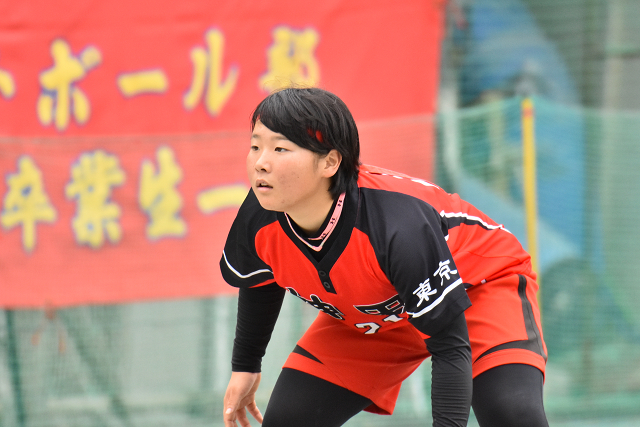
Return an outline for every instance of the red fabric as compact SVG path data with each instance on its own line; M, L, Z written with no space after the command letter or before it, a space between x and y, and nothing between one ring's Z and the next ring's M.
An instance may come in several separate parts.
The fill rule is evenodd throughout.
M491 281L481 285L470 288L468 293L473 305L465 312L471 341L474 377L494 367L510 363L518 363L531 365L536 367L545 373L546 360L540 355L526 349L505 349L480 357L488 350L500 344L528 339L524 317L529 313L523 313L523 304L518 292L519 276L513 275ZM527 276L526 298L531 307L537 329L536 333L542 334L542 328L537 298L538 284L532 279ZM546 345L540 335L540 342L546 355Z
M402 381L412 373L429 354L426 349L426 345L416 329L406 322L402 322L403 327L398 327L379 334L365 334L328 316L320 312L317 318L297 344L319 359L322 364L295 353L290 355L284 366L306 372L353 391L370 399L374 404L366 409L370 413L390 414L393 412Z
M10 183L10 176L20 176L20 160L26 158L36 167L53 219L34 222L34 245L25 243L25 224L0 224L0 307L55 307L95 303L100 304L166 298L211 296L234 291L223 282L217 264L226 235L240 202L237 195L247 188L244 161L248 147L249 116L253 108L271 91L261 82L271 71L278 27L295 37L313 33L318 37L308 60L295 70L307 75L315 67L316 85L338 94L351 109L361 129L362 159L430 178L433 161L432 115L436 109L442 10L440 1L391 2L376 0L313 2L301 9L297 0L257 2L229 1L87 2L38 0L26 2L7 2L0 9L3 18L0 23L0 140L0 218L12 209L9 196L26 190ZM94 246L78 242L71 226L78 211L78 201L66 194L76 161L99 152L116 159L122 182L109 188L109 201L118 209L119 236ZM150 238L146 233L150 214L141 208L139 196L143 164L150 162L158 172L161 147L169 148L182 175L171 187L181 199L180 209L174 213L186 224L186 231L178 237ZM55 47L63 46L74 61L85 65L84 75L69 83L67 97L47 89L44 81L51 80ZM193 107L187 108L184 98L194 87L196 66L191 57L199 52L207 55L208 64L217 63L218 80L206 73L204 90ZM145 71L164 78L164 90L127 94L120 85L122 79ZM232 191L235 195L211 212L199 205L198 198L208 190ZM235 84L214 112L207 107L205 94L208 87L221 87L227 82ZM221 37L221 45L211 49L206 38L213 33ZM66 123L56 109L68 101ZM42 117L52 115L50 124Z
M371 322L373 317L360 311L352 304L356 300L358 305L377 304L396 296L398 292L389 281L375 261L376 257L366 235L355 228L351 233L350 243L333 266L331 274L336 293L322 293L322 302L339 307L344 317L349 319L349 325L361 335L369 329L365 327L356 330L355 324ZM309 289L323 289L316 268L283 231L277 222L259 230L256 239L256 247L259 257L269 265L275 266L286 265L287 267L274 271L275 282L279 284L297 283L296 290L302 292L304 298L310 298ZM381 327L380 332L398 327L402 322L384 322L380 319ZM376 283L376 286L367 287L367 296L363 296L362 288L356 285ZM349 271L349 277L333 277L336 271ZM363 258L373 260L367 266L360 266ZM408 317L405 312L396 316L404 319ZM305 278L304 283L300 283L300 278ZM355 264L359 268L352 268Z
M514 235L473 206L463 200L456 194L449 194L435 185L399 172L392 171L374 166L364 165L361 169L359 182L362 187L388 189L411 195L428 201L441 215L460 220L460 225L449 229L447 244L454 257L455 263L465 283L476 285L486 281L515 274L523 274L531 276L535 279L535 274L531 270L530 256L523 248ZM414 185L419 181L424 185Z
M365 410L376 413L389 414L393 412L402 381L406 378L430 355L423 340L425 336L408 323L402 322L399 327L380 334L363 334L341 321L334 319L320 312L318 317L297 344L318 359L321 363L296 353L290 355L283 366L306 372L369 398L374 404ZM534 366L545 373L546 361L542 356L530 350L515 348L500 350L481 357L486 351L500 345L514 341L528 340L525 324L522 300L518 293L519 276L513 275L470 288L468 293L473 305L465 311L472 351L472 366L474 378L489 369L506 364L525 364ZM527 298L532 307L538 334L542 330L538 306L535 295L537 284L531 278L527 278ZM541 338L542 345L546 354L546 346Z

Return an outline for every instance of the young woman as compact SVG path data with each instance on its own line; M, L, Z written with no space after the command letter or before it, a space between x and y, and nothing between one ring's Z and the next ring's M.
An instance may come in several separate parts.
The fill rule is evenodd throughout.
M432 357L432 410L434 426L466 426L471 404L481 426L548 426L541 399L546 356L536 299L537 286L528 255L513 235L471 205L431 183L395 172L360 164L358 130L346 105L336 96L324 90L291 88L268 95L258 106L252 116L251 146L247 159L247 173L252 187L233 224L219 265L228 284L239 287L238 318L232 361L232 374L224 400L224 426L250 426L247 411L265 427L340 426L361 410L390 415L394 407L401 384L427 357ZM272 394L263 419L254 399L260 380L261 363L286 291L322 311L287 359Z

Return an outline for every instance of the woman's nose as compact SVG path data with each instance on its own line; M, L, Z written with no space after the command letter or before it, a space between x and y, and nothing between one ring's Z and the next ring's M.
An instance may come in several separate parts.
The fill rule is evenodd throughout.
M258 171L263 171L267 172L269 169L269 161L265 151L262 151L257 157L256 161L254 165L255 169Z

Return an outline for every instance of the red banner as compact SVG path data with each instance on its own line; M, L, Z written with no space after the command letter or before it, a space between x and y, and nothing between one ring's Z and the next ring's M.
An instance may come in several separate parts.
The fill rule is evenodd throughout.
M435 110L442 11L440 1L360 1L314 2L301 8L299 1L284 0L264 2L148 1L67 2L9 2L0 7L0 198L0 307L62 306L166 298L208 296L231 291L223 282L217 265L228 228L248 188L244 170L250 112L272 90L291 83L323 87L339 95L348 104L360 126L364 161L428 178L432 169L432 125L429 118Z

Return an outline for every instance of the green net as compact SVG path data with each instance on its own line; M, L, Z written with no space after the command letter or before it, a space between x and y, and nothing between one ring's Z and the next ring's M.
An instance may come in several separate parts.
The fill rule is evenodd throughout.
M540 297L545 339L550 350L545 395L547 412L552 420L618 417L632 417L636 423L640 420L640 370L638 364L640 353L640 317L635 306L639 291L636 284L639 228L635 220L640 212L637 131L640 113L613 113L569 106L534 97L536 143L539 268L541 286ZM527 241L522 176L522 98L509 98L449 112L439 117L439 137L438 180L447 190L457 192L504 225L526 245Z

